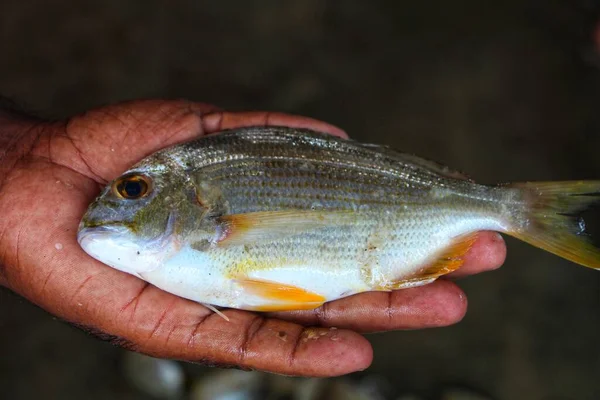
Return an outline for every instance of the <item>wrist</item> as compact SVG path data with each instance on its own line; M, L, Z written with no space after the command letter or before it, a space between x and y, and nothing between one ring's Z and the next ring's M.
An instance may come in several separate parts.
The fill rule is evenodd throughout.
M18 114L11 110L3 109L0 101L0 193L6 180L24 158L29 154L42 130L41 121Z
M42 121L18 111L9 103L7 107L7 103L0 95L0 286L10 287L5 273L5 269L11 262L5 257L9 252L7 248L7 243L3 240L7 227L1 223L10 212L14 204L5 193L6 182L28 155L31 151L43 129Z

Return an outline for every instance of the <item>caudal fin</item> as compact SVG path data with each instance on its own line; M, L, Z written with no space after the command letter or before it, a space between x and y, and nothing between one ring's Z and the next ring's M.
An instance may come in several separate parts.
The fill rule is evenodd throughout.
M530 244L550 252L566 259L590 268L600 269L600 249L592 244L589 237L585 232L585 224L582 218L577 215L593 204L600 202L600 181L564 181L560 182L533 182L513 184L509 187L521 189L527 204L523 222L520 229L507 233Z

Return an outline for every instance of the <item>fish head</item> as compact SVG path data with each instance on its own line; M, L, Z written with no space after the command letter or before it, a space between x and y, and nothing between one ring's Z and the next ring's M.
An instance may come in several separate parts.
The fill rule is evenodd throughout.
M80 223L77 236L78 242L85 252L94 258L116 269L139 277L142 273L156 269L172 256L177 253L181 245L182 221L194 218L199 211L198 203L194 204L194 188L184 171L173 168L149 157L108 184L101 193L89 206Z

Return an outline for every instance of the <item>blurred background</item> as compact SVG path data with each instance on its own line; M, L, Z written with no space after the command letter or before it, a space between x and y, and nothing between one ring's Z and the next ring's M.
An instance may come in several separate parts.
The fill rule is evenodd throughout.
M429 1L338 1L308 0L268 1L117 1L0 1L0 91L49 117L63 117L111 102L144 97L181 97L215 104L231 110L262 109L290 112L318 118L340 126L356 139L386 144L450 165L485 183L527 180L600 178L600 2L583 0ZM230 399L247 398L257 388L275 393L273 399L352 398L455 399L600 400L600 274L510 239L507 263L501 270L466 279L460 283L469 296L469 313L459 325L442 329L368 335L376 352L372 368L340 380L323 381L292 379L174 364L164 365L130 355L62 323L6 290L0 291L0 399L146 399L162 391L176 397L193 389L195 398L219 398L202 390L230 390Z

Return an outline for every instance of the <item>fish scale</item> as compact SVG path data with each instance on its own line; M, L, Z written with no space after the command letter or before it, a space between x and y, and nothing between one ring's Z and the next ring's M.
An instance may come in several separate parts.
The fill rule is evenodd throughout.
M83 217L77 238L86 252L109 266L134 275L176 295L207 304L262 311L305 309L360 292L412 287L428 283L460 267L479 230L497 230L594 269L600 266L598 250L581 237L581 224L570 216L595 201L597 197L580 195L600 192L599 181L523 183L499 186L480 185L441 165L385 147L336 138L305 129L278 127L250 127L224 132L159 151L134 165L102 192ZM118 182L146 182L145 193L130 199Z
M264 162L258 161L238 166L224 166L218 170L214 168L210 171L202 170L201 174L203 179L221 188L232 205L236 210L238 204L245 205L257 200L253 197L249 197L245 190L250 190L258 197L267 199L304 198L308 200L320 200L324 197L339 200L345 199L345 207L354 208L360 201L360 205L384 208L388 206L397 206L405 204L426 201L426 197L421 192L429 188L421 189L413 185L386 177L382 177L376 174L358 175L350 171L337 170L333 173L314 173L310 171L301 171L299 174L292 164L289 168L274 167ZM277 196L272 195L274 191L278 191Z

